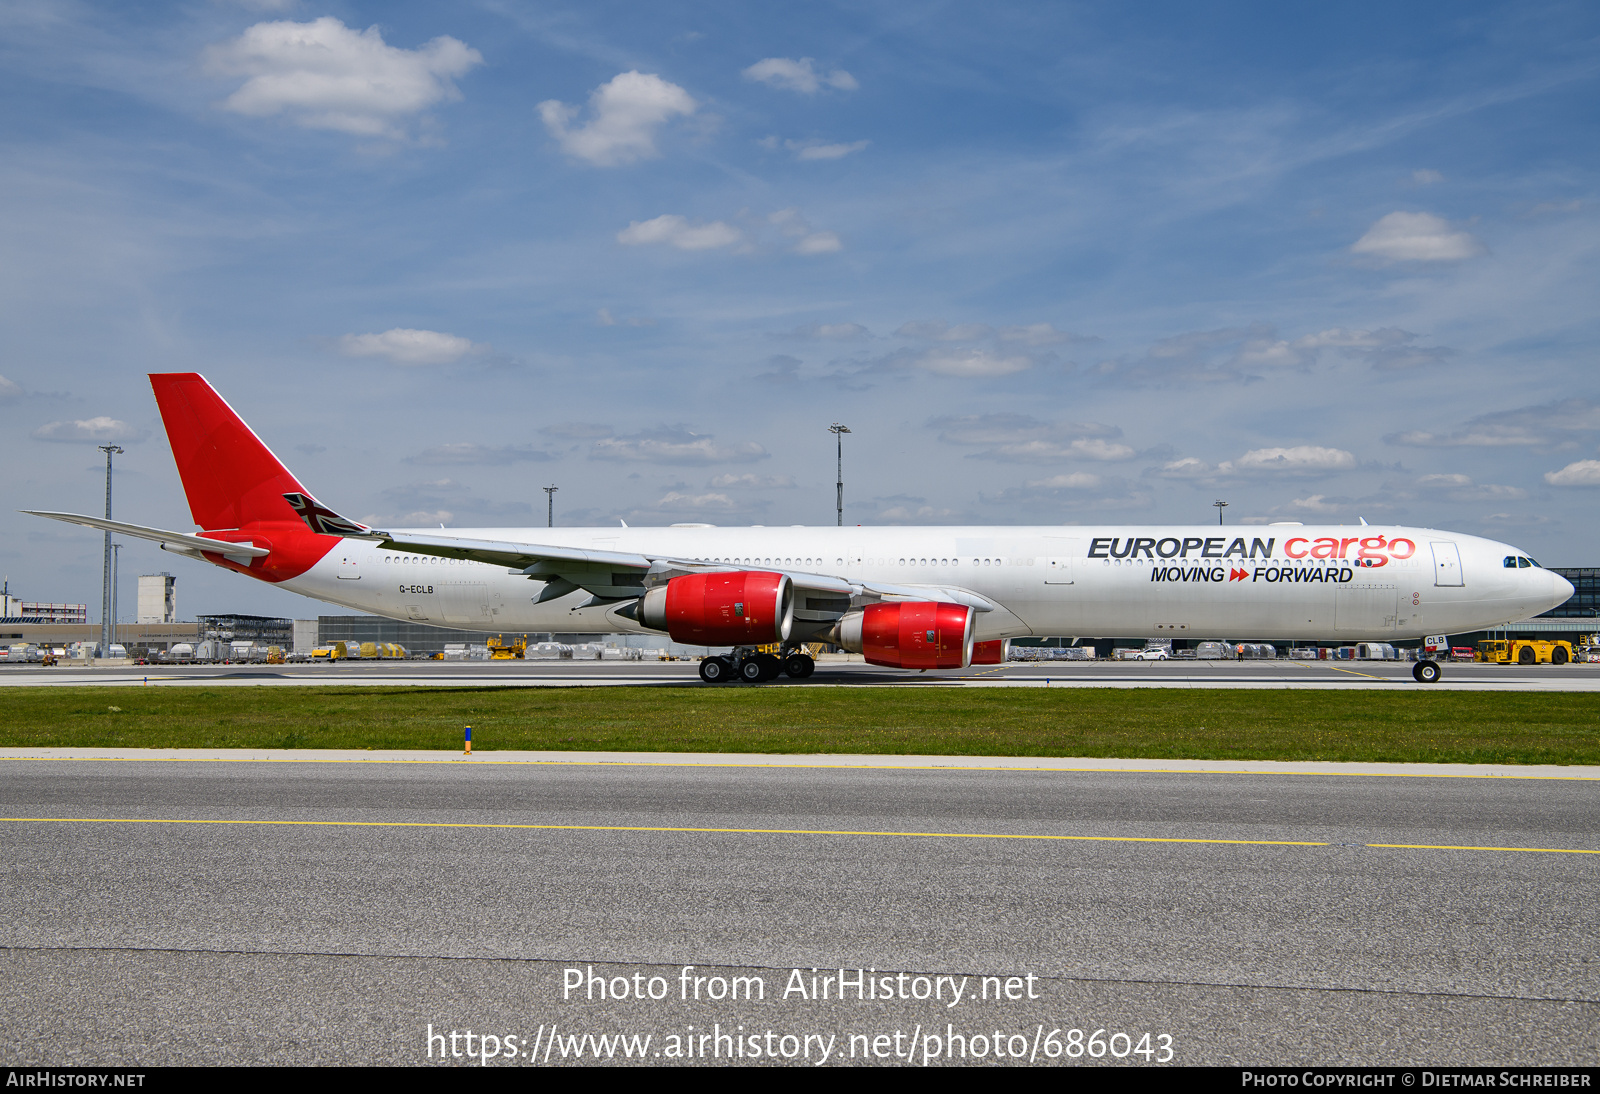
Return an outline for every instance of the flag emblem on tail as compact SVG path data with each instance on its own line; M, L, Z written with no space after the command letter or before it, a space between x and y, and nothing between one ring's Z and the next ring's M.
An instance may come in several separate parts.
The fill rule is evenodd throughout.
M315 534L342 537L372 537L377 534L369 527L350 520L321 505L315 499L304 493L287 493L282 496Z

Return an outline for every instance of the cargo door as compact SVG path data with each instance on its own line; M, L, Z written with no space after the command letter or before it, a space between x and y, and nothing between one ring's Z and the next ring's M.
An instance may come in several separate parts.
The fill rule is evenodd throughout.
M1395 629L1397 617L1397 587L1392 585L1362 585L1339 586L1335 591L1334 608L1334 633L1339 636L1348 637L1367 635L1375 637L1391 634Z
M1435 541L1430 544L1434 562L1435 586L1446 587L1459 587L1464 585L1462 568L1457 543Z
M465 625L486 623L492 618L490 608L487 583L481 582L447 582L437 586L440 592L440 601L446 623Z
M1048 585L1070 585L1074 583L1074 571L1075 561L1083 541L1079 539L1052 537L1046 537L1045 542L1044 573L1044 582Z

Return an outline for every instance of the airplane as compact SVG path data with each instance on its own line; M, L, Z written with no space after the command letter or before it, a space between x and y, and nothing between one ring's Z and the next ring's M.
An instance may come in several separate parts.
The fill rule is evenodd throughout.
M732 650L701 660L700 675L708 683L809 676L815 667L803 643L828 642L884 667L930 670L1001 663L1008 639L1030 636L1150 636L1180 638L1256 635L1292 640L1387 641L1485 629L1538 614L1570 599L1574 586L1513 546L1469 535L1400 526L1308 526L1295 522L1225 529L1218 526L717 527L702 523L636 528L376 529L347 518L319 503L205 379L197 373L162 373L149 376L197 531L184 533L57 511L23 512L155 542L168 550L321 600L394 619L487 632L545 630L669 635L675 642ZM1413 667L1418 682L1437 682L1441 666L1429 657Z

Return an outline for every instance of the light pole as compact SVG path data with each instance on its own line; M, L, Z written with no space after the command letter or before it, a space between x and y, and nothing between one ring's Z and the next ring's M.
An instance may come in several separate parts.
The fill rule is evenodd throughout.
M107 529L104 536L101 656L108 657L111 631L112 592L111 583L112 554L111 531ZM113 444L96 447L106 453L105 519L110 520L112 515L112 457L116 454L121 454L125 451L119 446Z
M836 436L837 452L837 474L836 495L837 524L842 527L843 486L842 477L842 435L852 432L849 428L835 422L828 430Z
M113 557L111 579L111 624L107 654L109 655L110 646L116 644L117 638L116 618L119 608L119 595L120 548L122 544L112 543Z
M1220 499L1213 502L1213 505L1218 509L1219 521L1219 526L1223 526L1223 510L1228 506L1229 502Z
M553 527L553 494L558 491L559 487L554 485L541 488L547 493L547 527Z

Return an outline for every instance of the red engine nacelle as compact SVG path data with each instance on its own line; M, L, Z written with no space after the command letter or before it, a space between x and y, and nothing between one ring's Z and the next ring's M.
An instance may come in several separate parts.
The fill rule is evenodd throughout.
M838 642L848 650L863 653L867 662L888 667L923 669L966 668L972 663L974 611L968 606L939 602L898 602L869 605L858 615L849 616L840 622L837 630Z
M786 574L752 571L736 572L684 575L648 591L641 603L639 617L644 626L667 632L674 641L694 645L717 646L758 645L788 640L793 620L793 586Z

